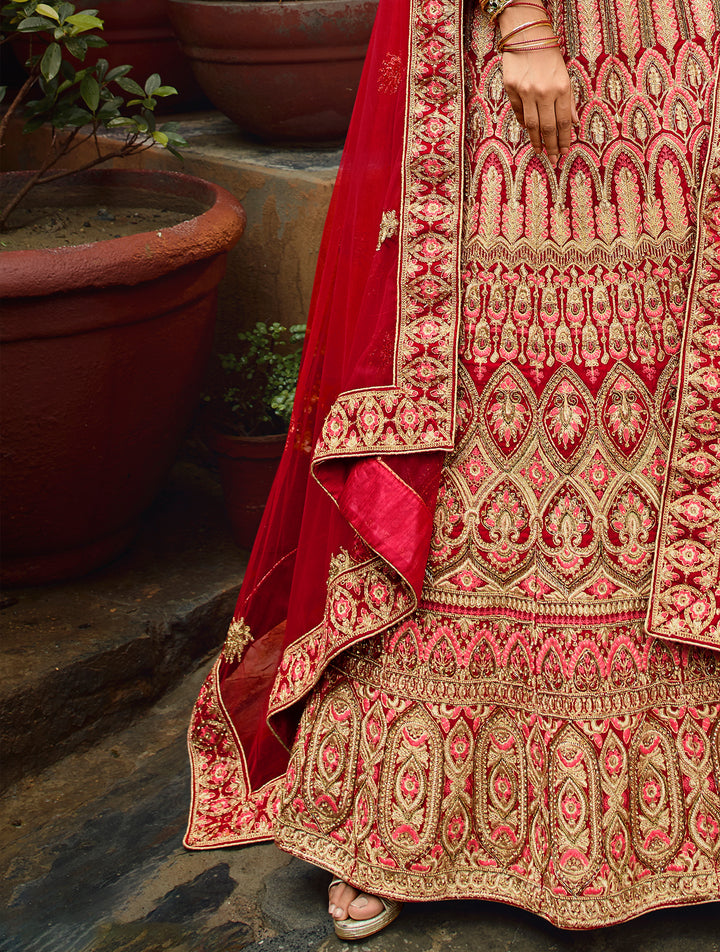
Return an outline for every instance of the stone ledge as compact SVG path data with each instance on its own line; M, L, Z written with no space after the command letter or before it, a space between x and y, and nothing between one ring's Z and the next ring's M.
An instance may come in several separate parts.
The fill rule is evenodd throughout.
M7 590L0 602L3 639L0 648L0 746L3 752L2 788L123 726L154 701L224 639L246 563L246 555L233 544L226 526L219 487L211 474L191 463L178 463L132 548L114 563L82 579L42 587Z

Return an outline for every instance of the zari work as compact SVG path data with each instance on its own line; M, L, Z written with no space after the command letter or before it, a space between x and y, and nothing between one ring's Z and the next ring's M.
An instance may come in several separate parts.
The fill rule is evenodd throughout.
M584 0L558 16L582 117L578 143L556 176L527 149L506 99L488 25L478 16L471 25L463 267L464 302L455 448L443 471L423 594L414 615L336 658L306 706L280 797L274 835L280 846L373 892L400 899L483 898L517 903L567 928L607 925L660 906L720 899L720 654L651 638L643 630L676 395L678 360L695 237L695 203L710 131L715 13L709 5L645 5L605 23L603 6ZM695 558L686 546L674 558Z
M706 594L718 576L715 371L720 372L716 275L720 208L720 116L713 123L720 12L714 0L617 0L611 10L599 0L552 0L549 6L569 67L581 118L577 141L556 171L534 154L506 99L493 31L478 11L459 29L461 4L447 0L410 0L410 52L399 197L378 211L370 244L381 264L398 255L392 329L380 322L394 372L360 375L358 385L310 386L307 407L329 395L316 422L302 423L302 445L313 446L311 465L328 507L322 529L333 541L311 586L291 559L309 565L324 541L306 523L281 547L271 525L256 549L223 654L202 688L189 734L194 790L187 846L209 848L268 839L366 890L399 899L485 898L518 904L566 928L601 927L662 906L720 900L720 652L710 649L718 621ZM389 553L401 520L378 528L384 551L341 508L370 471L407 521L413 544L432 533L414 582ZM406 71L396 43L374 76L380 109ZM308 589L322 591L319 608L296 619ZM432 471L427 452L449 451ZM292 584L292 599L271 612ZM380 3L380 17L402 5ZM327 343L318 335L308 360Z

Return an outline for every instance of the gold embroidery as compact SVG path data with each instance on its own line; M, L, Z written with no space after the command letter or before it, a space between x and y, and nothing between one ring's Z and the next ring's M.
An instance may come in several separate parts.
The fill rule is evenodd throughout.
M410 15L417 41L411 47L403 165L404 169L399 246L400 276L392 385L374 390L360 390L341 394L327 415L315 451L315 465L326 459L382 452L402 453L428 449L451 449L454 428L457 337L459 333L459 286L458 263L463 203L456 201L462 190L463 80L462 37L462 8L452 0L411 0ZM418 418L415 408L422 402L426 412Z
M395 210L382 212L381 224L376 249L379 251L384 241L397 235L399 226L399 221Z
M245 623L243 618L236 618L230 625L222 652L223 659L227 662L239 662L246 647L252 640L252 634L249 626Z

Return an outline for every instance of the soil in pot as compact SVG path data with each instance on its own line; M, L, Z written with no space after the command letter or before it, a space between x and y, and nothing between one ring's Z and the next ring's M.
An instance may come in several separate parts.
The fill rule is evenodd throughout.
M94 203L79 207L59 208L52 206L37 206L17 209L10 219L8 231L0 232L0 251L48 248L87 244L171 227L194 216L190 207L180 208L137 206L107 206L107 204ZM194 210L195 215L203 209L198 205Z

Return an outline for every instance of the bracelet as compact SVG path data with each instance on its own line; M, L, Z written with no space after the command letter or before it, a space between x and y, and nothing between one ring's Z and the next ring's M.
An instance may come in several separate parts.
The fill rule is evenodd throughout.
M491 23L495 22L498 16L510 5L523 6L531 6L547 12L545 7L540 3L532 3L527 0L480 0L480 5L482 10L488 17Z
M488 17L491 23L493 23L506 7L510 6L515 0L481 0L481 8Z
M518 34L532 28L540 26L545 26L552 27L548 20L536 20L519 25L510 31L501 38L498 43L498 51L503 52L509 40ZM545 37L536 39L546 39Z
M540 3L530 2L530 0L511 0L511 5L514 7L528 7L540 10L547 14L546 8ZM549 18L547 22L550 22Z
M526 52L556 48L560 46L557 36L543 40L533 41L534 40L519 41L502 49L502 53Z

